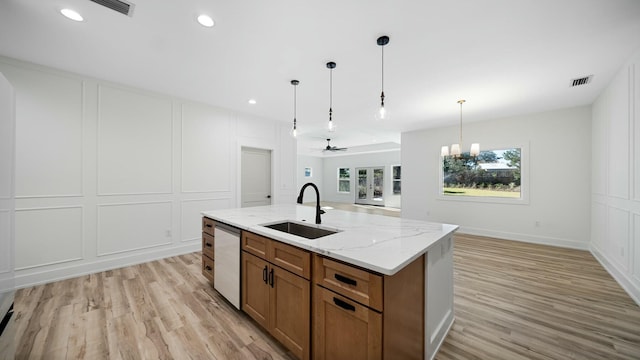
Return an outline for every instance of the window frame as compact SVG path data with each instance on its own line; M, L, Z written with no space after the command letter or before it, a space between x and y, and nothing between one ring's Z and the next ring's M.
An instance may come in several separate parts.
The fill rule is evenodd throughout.
M401 196L402 192L401 188L402 186L401 164L396 164L398 165L391 165L391 172L390 170L391 176L391 189L392 195L399 196ZM396 167L400 168L400 177L397 179L395 179L394 168L397 168ZM400 189L397 193L395 190L395 186L394 185L397 181L400 185Z
M529 169L530 162L529 155L529 143L525 143L504 145L496 145L490 146L482 151L493 150L502 150L516 148L521 148L521 175L520 198L481 197L479 196L456 196L444 195L443 190L443 175L442 156L438 154L438 184L436 200L466 202L502 204L521 205L529 205L529 176L530 178Z
M338 167L337 170L337 193L342 194L350 194L351 192L351 168L349 167ZM346 181L347 182L349 190L347 191L342 191L340 190L340 186L341 182L345 182ZM340 175L342 169L347 169L348 171L348 178L341 178Z

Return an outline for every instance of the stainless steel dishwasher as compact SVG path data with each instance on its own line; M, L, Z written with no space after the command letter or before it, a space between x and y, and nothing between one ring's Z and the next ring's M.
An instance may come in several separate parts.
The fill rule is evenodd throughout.
M222 223L215 222L214 259L214 288L232 304L238 309L240 309L240 253L241 233L239 229Z

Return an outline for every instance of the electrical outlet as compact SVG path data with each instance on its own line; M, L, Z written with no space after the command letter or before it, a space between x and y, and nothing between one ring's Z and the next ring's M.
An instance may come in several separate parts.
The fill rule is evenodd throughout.
M541 222L537 220L534 222L534 226L536 227L540 227L541 226Z
M171 237L172 235L172 233L170 229L167 229L165 233L166 237Z

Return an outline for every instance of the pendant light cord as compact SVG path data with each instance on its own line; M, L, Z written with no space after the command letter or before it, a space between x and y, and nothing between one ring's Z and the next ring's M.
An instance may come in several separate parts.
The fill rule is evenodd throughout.
M459 142L461 149L462 147L462 105L464 101L462 100L459 101L460 105L460 131Z
M384 107L384 97L385 99L384 92L384 45L382 45L381 48L381 55L382 53L381 60L381 106Z
M332 76L333 68L330 68L330 102L329 117L329 121L332 122Z
M382 92L384 92L384 46L381 46L381 50L382 54L381 59L381 78Z

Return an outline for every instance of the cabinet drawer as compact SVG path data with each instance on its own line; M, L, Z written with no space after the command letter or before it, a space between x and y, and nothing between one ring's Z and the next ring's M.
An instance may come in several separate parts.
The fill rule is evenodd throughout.
M268 252L268 261L280 267L304 278L310 281L311 271L311 255L308 251L286 244L271 240L269 245Z
M206 233L202 233L202 251L203 255L208 257L212 259L214 259L214 237Z
M382 314L329 290L315 286L314 291L313 334L313 343L312 347L314 354L313 358L317 360L353 359L382 360Z
M271 240L267 238L248 232L242 231L242 249L267 261L267 250L268 244Z
M314 264L313 279L314 283L343 295L378 311L383 311L383 276L359 268L326 258L318 255L314 255Z
M202 255L202 273L213 285L214 279L214 261L210 258L206 256Z
M202 231L212 236L214 235L214 220L210 219L206 217L203 217L202 220Z

